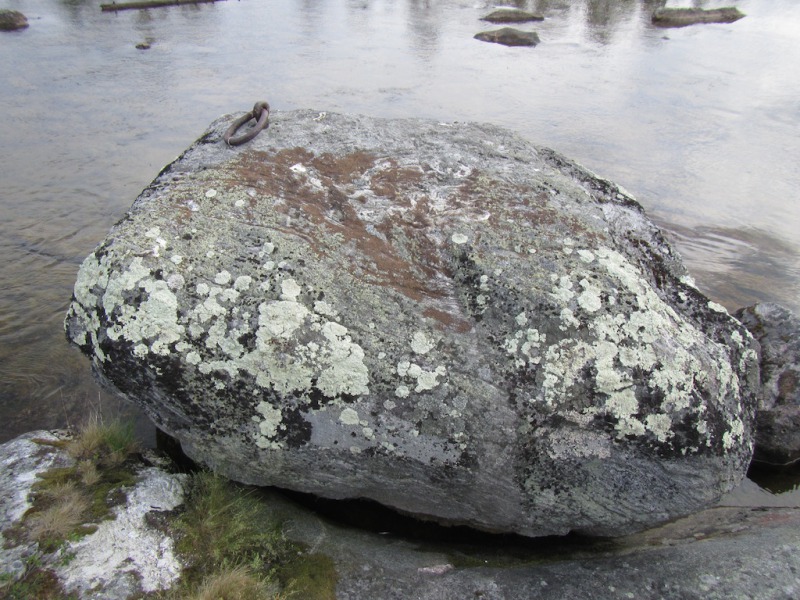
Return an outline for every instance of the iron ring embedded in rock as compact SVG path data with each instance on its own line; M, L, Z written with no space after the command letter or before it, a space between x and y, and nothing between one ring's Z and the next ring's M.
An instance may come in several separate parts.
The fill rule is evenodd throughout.
M228 146L237 146L246 143L254 138L264 129L268 126L270 109L268 103L264 101L259 101L255 105L252 111L235 120L223 135L223 139ZM256 123L249 131L236 138L233 137L241 126L249 122L251 119L255 119Z

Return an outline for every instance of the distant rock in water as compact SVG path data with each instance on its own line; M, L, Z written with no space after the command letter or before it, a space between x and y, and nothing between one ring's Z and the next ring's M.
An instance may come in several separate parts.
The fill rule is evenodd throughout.
M480 32L473 37L477 40L501 44L508 46L535 46L539 44L540 38L536 32L528 32L509 27L505 27L497 30Z
M331 498L368 498L410 514L447 523L532 536L569 532L620 536L707 507L741 480L751 459L758 376L756 344L743 325L693 287L679 258L629 194L560 155L492 125L394 120L304 110L272 113L270 126L250 143L231 149L221 139L234 116L223 117L154 180L80 268L66 322L68 338L90 357L99 377L142 406L157 426L178 439L189 457L238 481L287 488Z
M12 31L28 27L29 25L27 17L19 11L6 9L0 9L0 31Z
M517 9L499 9L481 18L481 20L496 23L513 23L537 21L543 21L544 17L540 15Z
M734 22L746 16L735 7L727 7L715 9L683 8L661 8L654 11L652 18L653 24L663 27L681 27L695 24L710 23L727 23Z
M761 346L761 388L757 418L756 438L754 460L772 464L783 465L800 460L800 319L787 309L777 304L763 303L742 309L735 314L751 332Z

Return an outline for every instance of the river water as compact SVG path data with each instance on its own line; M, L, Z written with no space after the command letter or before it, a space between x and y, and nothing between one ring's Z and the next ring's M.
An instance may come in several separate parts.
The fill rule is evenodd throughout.
M536 48L512 48L475 41L473 34L494 27L479 20L494 4L483 0L245 0L139 11L101 12L98 0L5 0L2 5L25 12L31 24L27 30L0 33L0 150L0 443L24 431L79 423L95 410L109 416L137 416L137 412L97 387L85 358L67 345L61 326L78 266L153 177L221 114L250 109L256 100L267 99L275 109L309 108L384 116L487 121L513 129L534 142L557 149L631 191L674 242L703 292L731 310L758 301L777 301L800 313L800 56L800 4L794 0L733 0L748 17L734 23L659 30L650 24L651 11L662 3L650 0L517 0L513 5L545 14L546 21L521 28L537 30L543 42ZM671 2L670 6L721 6L732 2ZM150 427L139 418L142 439L152 439Z

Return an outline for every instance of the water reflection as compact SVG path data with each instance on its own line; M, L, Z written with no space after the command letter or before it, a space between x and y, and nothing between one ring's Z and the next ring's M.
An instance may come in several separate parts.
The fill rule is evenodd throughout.
M685 256L684 262L700 287L707 295L719 299L731 311L760 302L768 301L790 306L795 304L800 293L800 258L796 247L766 231L755 228L731 228L707 226L688 228L676 224L660 223L676 246L682 249Z

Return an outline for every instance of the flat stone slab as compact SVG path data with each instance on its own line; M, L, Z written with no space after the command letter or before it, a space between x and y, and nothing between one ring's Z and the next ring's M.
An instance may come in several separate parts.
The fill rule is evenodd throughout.
M544 20L544 16L517 9L498 9L481 18L481 20L496 23L514 23L525 22L542 21Z
M660 27L682 27L695 24L714 23L729 23L734 22L746 16L735 7L726 7L714 9L684 8L661 8L654 11L652 18L652 23Z

